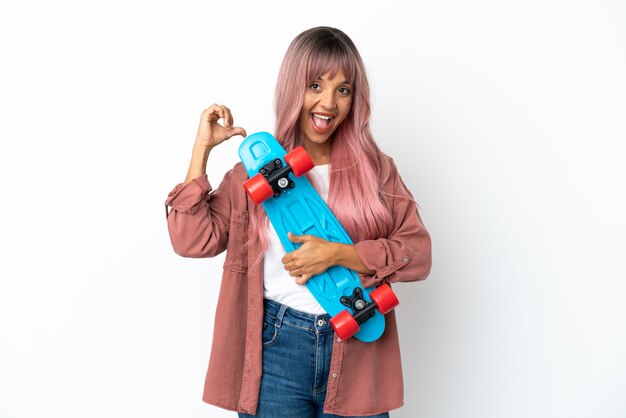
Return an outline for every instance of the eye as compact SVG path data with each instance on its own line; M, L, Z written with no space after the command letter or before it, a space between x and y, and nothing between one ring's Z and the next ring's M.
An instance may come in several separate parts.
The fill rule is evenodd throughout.
M321 85L317 82L313 82L312 84L311 82L310 88L314 90L318 90L321 89Z
M347 87L340 87L338 90L341 95L347 96L351 94L351 90Z

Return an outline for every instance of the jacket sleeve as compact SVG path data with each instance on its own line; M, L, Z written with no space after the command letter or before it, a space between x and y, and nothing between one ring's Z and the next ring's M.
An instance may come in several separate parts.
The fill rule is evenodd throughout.
M184 257L212 257L224 251L227 247L230 222L231 200L229 193L233 169L226 174L217 190L213 191L206 175L196 178L186 184L179 184L170 192L166 201L166 215L170 239L175 253Z
M360 274L361 281L364 287L373 287L385 282L406 282L422 280L428 276L431 268L431 241L430 236L423 224L415 202L394 167L393 173L390 180L392 185L391 192L391 210L393 221L393 227L388 237L372 240L367 240L356 243L354 247L366 267L375 272L372 276Z

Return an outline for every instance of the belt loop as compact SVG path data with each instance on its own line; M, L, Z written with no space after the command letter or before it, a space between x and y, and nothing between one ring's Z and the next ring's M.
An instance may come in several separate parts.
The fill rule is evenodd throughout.
M282 321L286 311L288 307L286 305L280 304L280 307L278 312L276 321L275 326L276 328L280 328L282 325Z

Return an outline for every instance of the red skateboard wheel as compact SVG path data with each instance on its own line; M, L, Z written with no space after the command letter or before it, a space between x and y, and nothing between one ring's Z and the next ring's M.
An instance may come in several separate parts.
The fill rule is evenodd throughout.
M306 151L303 147L299 146L289 153L284 156L284 160L291 168L295 176L298 177L310 170L314 167L314 164Z
M339 337L345 340L351 337L359 331L359 325L351 314L346 310L345 310L340 313L332 318L330 321L333 328Z
M378 287L370 293L370 297L375 304L376 304L378 309L382 314L386 314L397 306L399 302L395 294L391 288L389 284L385 283Z
M257 205L260 204L274 194L273 189L263 175L259 173L253 177L245 181L243 185L246 191L249 196Z

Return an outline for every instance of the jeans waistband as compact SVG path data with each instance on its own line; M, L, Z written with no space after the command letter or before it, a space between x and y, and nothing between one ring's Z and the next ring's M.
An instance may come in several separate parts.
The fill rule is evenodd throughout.
M304 312L294 309L273 300L268 299L264 299L264 314L276 319L276 326L280 327L283 323L314 332L319 332L332 331L332 327L330 324L330 320L331 316L328 314L323 314L317 315Z

